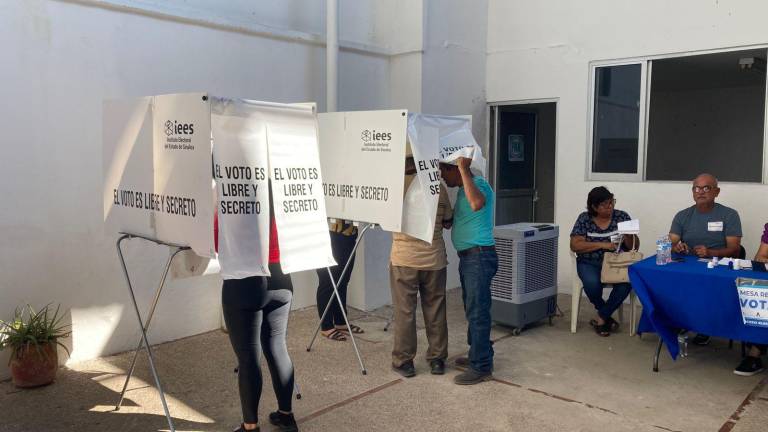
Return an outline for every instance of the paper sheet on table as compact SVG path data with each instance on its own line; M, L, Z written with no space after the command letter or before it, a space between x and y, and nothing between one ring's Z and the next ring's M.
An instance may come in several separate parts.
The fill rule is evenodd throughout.
M638 219L634 219L618 223L618 232L621 234L639 234L640 230L640 224Z

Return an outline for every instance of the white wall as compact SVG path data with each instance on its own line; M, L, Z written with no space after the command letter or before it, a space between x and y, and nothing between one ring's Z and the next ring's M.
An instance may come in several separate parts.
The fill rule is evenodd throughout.
M101 201L101 106L103 99L192 91L284 102L317 101L324 111L325 91L325 49L316 42L286 38L283 31L274 36L227 26L225 16L212 25L187 17L179 20L160 17L150 9L133 13L121 8L121 4L137 5L132 1L93 1L71 2L31 0L0 3L0 38L3 42L3 66L0 70L0 123L4 136L0 169L7 179L0 184L0 195L7 200L0 208L0 317L8 318L16 305L58 303L71 312L73 361L133 348L139 335L115 251L116 235L103 232ZM150 332L155 343L219 328L219 277L207 277L168 283ZM357 47L354 51L344 48L340 54L340 109L358 109L389 105L389 57ZM324 12L316 14L318 1L246 2L255 16L269 17L264 26L299 26L301 31L316 31L324 26ZM134 240L125 250L141 305L148 304L167 251ZM296 292L295 307L314 303L314 273L295 276ZM7 376L5 352L0 357L0 377ZM363 32L362 43L378 43L373 37ZM364 4L355 8L356 16L366 16Z
M619 207L642 221L642 252L652 254L655 237L667 232L675 211L693 204L689 182L585 182L586 169L589 79L588 63L592 61L768 43L762 20L768 11L768 4L746 0L709 2L690 0L673 2L649 0L640 4L629 0L602 0L589 2L490 0L488 18L487 92L489 102L559 97L555 221L561 225L560 258L559 279L562 289L569 290L568 234L577 215L584 210L587 192L594 186L605 184L617 197ZM765 196L768 189L765 185L727 183L721 185L720 202L740 210L745 237L743 243L751 255L756 251L768 208L768 201L755 198Z

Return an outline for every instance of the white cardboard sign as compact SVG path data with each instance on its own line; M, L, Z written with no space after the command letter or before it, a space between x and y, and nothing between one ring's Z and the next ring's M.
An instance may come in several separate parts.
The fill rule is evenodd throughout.
M410 143L417 174L417 181L412 182L406 194L403 215L403 223L402 232L431 244L433 239L435 222L441 186L439 166L440 134L440 129L427 120L429 116L415 113L409 113L408 120L408 139Z
M222 277L226 279L240 279L252 276L269 276L268 261L270 218L270 205L268 185L268 158L266 126L257 107L242 101L212 97L212 129L214 140L214 177L216 181L216 210L218 214L218 251Z
M189 246L200 256L211 257L215 255L213 244L213 207L210 176L201 173L210 173L211 161L210 126L210 106L204 93L165 95L118 101L105 101L103 108L103 190L105 226L108 230L148 236L165 242Z
M744 278L738 278L736 283L744 325L757 327L768 328L768 281Z
M272 184L272 199L279 240L281 268L284 273L289 273L336 265L332 252L328 228L318 145L318 135L314 104L296 104L279 106L272 104L262 108L266 124L270 169L270 177Z
M328 217L379 224L386 231L401 232L404 189L404 170L407 118L407 110L386 110L382 111L369 111L326 113L318 115L320 154L323 176L323 187Z

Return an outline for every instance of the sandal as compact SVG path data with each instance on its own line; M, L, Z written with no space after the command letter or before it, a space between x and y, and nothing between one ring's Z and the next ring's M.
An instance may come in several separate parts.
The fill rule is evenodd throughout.
M598 325L594 327L595 331L598 335L602 337L606 337L610 336L610 324L607 320L606 323L602 325Z
M607 320L606 318L606 323L608 323L610 327L610 331L613 332L617 332L621 324L611 317L610 316Z
M611 317L612 318L605 319L606 323L610 324L610 331L613 332L617 332L621 324ZM589 324L594 328L599 327L599 324L598 324L596 319L590 319Z
M325 333L325 331L321 332L322 335L331 340L338 341L346 341L347 339L346 335L342 332L337 329L333 328L329 333Z
M366 332L359 326L353 324L348 324L351 329L353 334L362 334ZM340 328L337 327L337 330L347 334L350 332L349 331L346 327Z

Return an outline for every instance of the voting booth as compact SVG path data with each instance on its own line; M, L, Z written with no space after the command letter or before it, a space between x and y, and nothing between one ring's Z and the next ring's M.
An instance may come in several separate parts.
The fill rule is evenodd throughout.
M439 162L453 163L460 155L472 159L471 170L484 176L486 167L480 149L471 133L471 116L443 116L409 113L405 110L382 110L327 113L318 114L320 155L324 178L324 190L328 217L374 224L389 232L402 232L431 243L440 187ZM413 182L408 191L403 190L406 146L410 146L417 171L417 181Z
M470 131L470 118L423 115L397 110L328 113L317 115L314 104L284 104L218 97L202 93L187 93L105 101L103 107L103 211L106 232L118 234L117 252L142 334L116 408L120 408L140 350L146 347L151 369L170 428L174 429L146 334L174 258L185 250L183 266L220 272L224 279L269 275L268 258L270 221L273 217L279 234L280 264L285 273L344 265L345 272L348 264L334 262L326 219L346 219L362 225L355 250L367 230L377 225L386 231L403 232L431 243L440 188L439 163L451 163L461 156L472 158L472 169L483 175L486 164ZM171 249L146 319L141 316L120 244L135 237ZM419 179L404 191L406 146L411 148ZM352 341L362 372L367 373L353 336ZM214 241L214 223L218 229L218 245ZM340 301L333 278L335 297Z
M202 93L191 93L106 101L103 107L103 201L105 227L108 233L118 233L117 251L141 331L141 336L116 409L120 408L140 350L147 348L150 366L170 428L174 428L156 368L147 333L172 262L180 252L189 250L199 257L210 259L217 257L223 278L241 278L251 276L269 276L268 254L270 218L274 218L279 235L281 269L287 273L335 265L330 246L317 140L315 104L283 104L217 97ZM147 317L142 319L122 252L122 241L137 237L171 249ZM218 215L218 254L214 242L214 215Z

